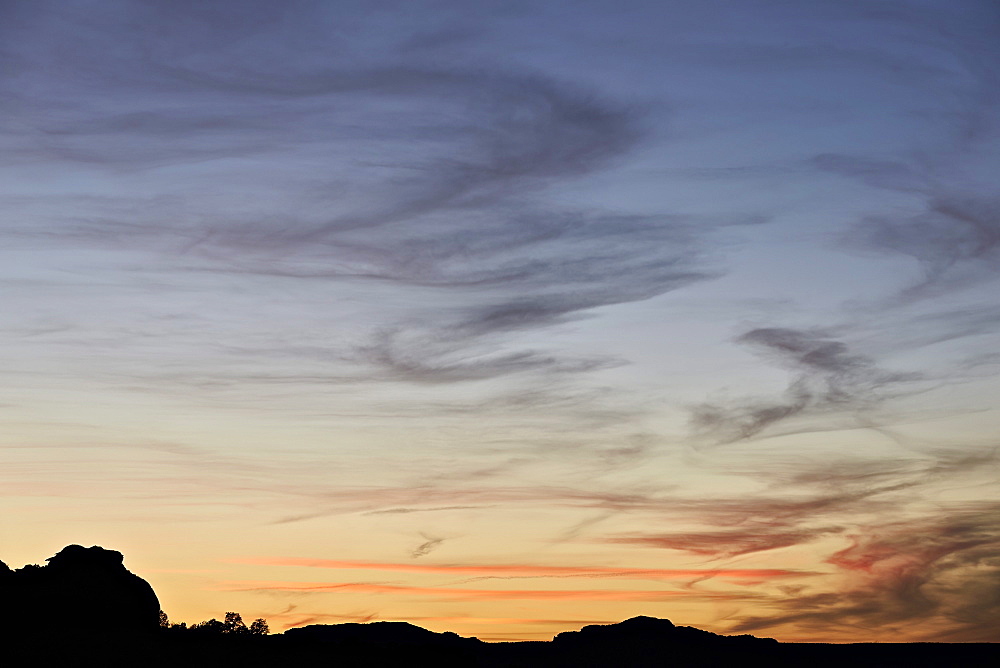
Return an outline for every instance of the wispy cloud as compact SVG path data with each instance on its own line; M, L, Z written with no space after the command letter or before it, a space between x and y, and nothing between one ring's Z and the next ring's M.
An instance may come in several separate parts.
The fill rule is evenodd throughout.
M645 300L719 275L705 236L720 225L760 221L758 214L708 217L663 212L639 215L601 207L558 204L544 194L551 187L614 168L647 134L641 105L533 71L484 62L474 69L435 62L402 64L391 49L380 62L356 62L334 69L324 57L292 59L302 67L275 71L273 60L292 55L281 40L260 43L268 58L246 58L239 45L288 20L307 35L305 15L320 23L331 19L320 5L307 3L295 11L248 10L250 15L270 18L217 29L232 40L234 52L221 51L182 30L189 16L128 6L124 14L77 15L76 10L27 12L22 20L46 26L38 39L60 41L65 52L86 54L74 67L88 70L99 95L81 89L85 104L40 112L38 104L21 107L20 121L33 131L20 133L13 154L25 159L146 172L174 165L204 165L220 179L252 180L221 196L166 178L155 197L63 195L75 212L48 216L44 229L23 225L16 232L56 246L79 245L125 253L155 253L161 276L238 277L321 283L330 294L341 294L359 284L393 287L420 295L410 307L387 310L337 358L354 369L329 375L332 382L462 383L527 373L581 374L621 363L611 357L585 357L509 343L513 336L576 319L599 307ZM161 29L126 31L114 52L92 49L102 22L143 26L153 12ZM225 159L265 160L282 176L234 173ZM312 155L319 150L358 157L325 173L312 168ZM212 53L208 58L166 58L173 39L190 40L192 53ZM15 44L38 69L50 56L16 40ZM297 349L307 358L331 359L330 348ZM21 201L29 215L38 215L40 202ZM280 343L285 357L297 348Z
M871 358L850 352L847 345L822 333L782 328L753 329L737 338L738 342L755 346L763 355L792 370L795 375L780 399L751 399L725 404L705 403L693 409L694 426L726 443L752 438L775 424L802 416L816 417L832 413L847 414L855 418L857 426L867 426L862 414L923 379L919 373L890 372L879 368Z
M801 545L830 534L844 531L841 527L790 528L777 521L774 526L755 524L754 526L717 531L682 532L644 535L629 535L612 538L611 542L674 550L708 556L715 558L727 558L775 549Z
M855 634L861 627L888 639L997 642L997 624L1000 614L996 593L1000 588L1000 573L995 556L1000 543L1000 515L994 503L970 504L939 518L892 522L862 528L849 545L827 559L844 575L838 589L802 594L772 604L773 614L749 616L735 626L739 631L786 625L813 632L825 627L826 633Z
M724 496L704 499L674 498L660 512L669 512L675 521L682 521L705 527L694 531L665 531L607 535L605 541L665 549L708 557L714 560L725 559L767 551L804 546L833 538L839 539L870 526L871 514L887 515L903 512L918 498L939 493L940 489L988 478L997 467L997 454L995 448L981 448L906 459L843 459L823 465L771 463L771 470L757 472L758 478L769 481L768 491L746 496ZM947 521L950 510L926 512L927 521Z
M421 535L425 540L412 550L411 555L412 558L418 558L426 555L441 545L446 539L439 537L433 537L422 533Z
M1000 201L985 185L967 181L957 183L955 178L936 173L944 166L935 163L934 159L924 156L910 164L906 162L881 161L840 155L821 155L815 161L821 168L860 179L879 188L915 196L914 212L870 215L845 234L845 246L853 249L908 256L917 261L922 271L921 278L905 288L899 296L905 300L924 299L995 278L1000 266ZM941 162L951 161L951 156L943 156Z

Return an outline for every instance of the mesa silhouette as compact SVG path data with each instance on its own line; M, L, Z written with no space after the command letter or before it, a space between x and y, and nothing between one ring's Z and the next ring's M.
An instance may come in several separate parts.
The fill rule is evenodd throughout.
M724 636L691 627L675 626L670 620L639 616L616 624L588 626L556 635L552 641L489 643L448 632L438 633L404 622L379 622L305 626L269 636L266 620L259 619L247 626L238 612L226 612L223 622L215 619L190 626L170 623L149 583L125 568L122 553L94 546L67 545L42 566L29 565L14 571L0 561L0 666L59 666L70 663L109 666L360 666L579 667L725 666L757 663L773 666L865 666L1000 665L1000 644L898 643L838 645L789 643L747 635Z

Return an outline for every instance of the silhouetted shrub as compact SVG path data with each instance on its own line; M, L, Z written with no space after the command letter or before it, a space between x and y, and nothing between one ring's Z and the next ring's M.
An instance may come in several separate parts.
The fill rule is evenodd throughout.
M237 637L242 636L262 636L269 634L269 628L265 619L259 618L253 621L249 627L244 623L240 614L236 612L225 612L224 622L213 618L193 625L188 630L200 635ZM171 629L177 629L179 625L173 625Z

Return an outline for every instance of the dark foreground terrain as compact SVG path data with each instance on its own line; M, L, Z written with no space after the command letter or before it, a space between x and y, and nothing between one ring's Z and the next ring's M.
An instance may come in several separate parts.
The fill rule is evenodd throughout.
M951 644L939 643L826 645L822 644L784 644L768 638L748 636L722 636L693 628L673 625L669 620L639 616L613 625L594 625L559 634L550 642L488 643L450 633L437 633L401 622L307 626L268 636L264 619L245 626L237 613L227 613L225 622L215 620L192 626L170 625L160 610L156 595L145 581L125 569L121 553L94 547L68 546L42 566L29 566L13 571L0 562L0 666L60 667L81 665L155 667L301 666L372 667L384 666L557 667L734 666L744 665L825 667L1000 666L1000 644Z
M145 637L93 637L41 636L33 638L8 639L0 656L0 665L49 667L66 665L211 667L246 666L274 667L317 666L346 667L408 666L447 667L532 667L773 666L820 667L847 666L851 668L883 666L892 668L918 666L965 667L1000 665L1000 646L985 644L870 644L836 645L775 643L768 646L730 646L712 643L687 644L652 638L642 642L619 642L612 638L595 645L565 646L559 642L482 643L471 638L469 643L424 643L400 642L395 638L330 641L281 634L256 638L194 637L173 638L155 634Z

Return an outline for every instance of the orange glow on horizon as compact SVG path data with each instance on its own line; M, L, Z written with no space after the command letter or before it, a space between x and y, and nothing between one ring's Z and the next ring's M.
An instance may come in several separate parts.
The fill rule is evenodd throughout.
M308 593L353 592L384 594L424 595L475 600L479 599L494 600L526 599L535 600L601 600L624 601L656 601L679 597L706 598L731 598L731 595L684 591L614 590L509 590L426 587L351 582L337 583L303 583L272 581L222 582L216 589L226 591L282 591Z
M569 566L555 566L520 564L489 564L483 565L461 564L427 564L333 560L289 557L285 558L246 558L226 560L232 563L271 566L297 566L328 569L397 571L414 573L461 574L485 578L550 577L608 577L646 579L705 579L717 577L744 580L761 581L767 579L805 576L815 574L811 572L785 569L663 569Z

